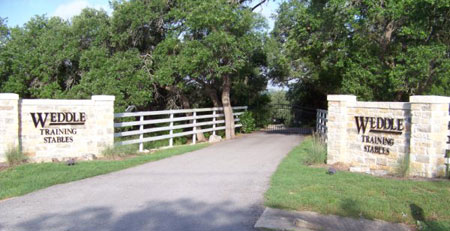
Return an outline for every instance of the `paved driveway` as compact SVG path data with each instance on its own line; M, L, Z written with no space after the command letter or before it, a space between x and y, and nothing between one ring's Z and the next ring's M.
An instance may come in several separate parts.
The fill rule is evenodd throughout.
M232 140L219 143L198 151L150 163L113 173L65 184L53 186L24 196L0 202L0 230L33 231L37 230L78 231L142 230L173 231L226 231L254 230L253 227L258 217L263 211L263 194L267 188L270 177L283 157L296 145L300 143L302 138L297 135L256 133Z

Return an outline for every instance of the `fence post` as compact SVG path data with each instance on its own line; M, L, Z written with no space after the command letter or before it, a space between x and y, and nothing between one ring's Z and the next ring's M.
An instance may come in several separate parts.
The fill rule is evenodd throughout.
M196 111L194 111L193 114L194 117L193 122L193 139L192 144L196 144L196 114L197 116Z
M316 109L316 133L320 133L319 134L322 132L318 129L320 129L319 124L321 123L320 119L321 121L320 110L318 109Z
M213 134L215 137L216 133L216 129L215 131L216 127L216 108L214 108L213 111Z
M141 121L140 128L139 130L141 131L140 138L139 136L140 140L139 147L139 152L143 152L143 141L142 143L143 137L143 132L142 134L144 126L142 123L144 122L144 116L141 115L140 118L140 123Z
M174 114L172 110L171 109L170 118L170 136L174 135L173 134L173 122ZM173 138L172 136L169 140L169 147L172 147L173 145Z

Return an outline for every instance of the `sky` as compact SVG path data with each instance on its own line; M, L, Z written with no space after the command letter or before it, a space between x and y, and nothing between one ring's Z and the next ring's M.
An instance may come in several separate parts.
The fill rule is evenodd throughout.
M0 17L5 18L6 16L8 26L12 27L17 26L21 26L25 23L32 17L36 15L42 15L44 14L49 17L58 16L64 19L69 19L74 16L79 14L83 8L89 7L99 9L103 9L111 14L112 10L109 5L109 0L0 0ZM262 14L268 19L269 27L273 29L273 19L270 18L277 8L280 0L271 1L265 3L255 11Z
M87 7L98 9L102 9L111 14L112 10L109 5L109 0L0 0L0 18L7 18L7 24L9 27L22 26L34 16L37 15L46 15L47 17L58 16L67 20L76 15L80 14L82 10ZM254 11L260 13L266 18L269 25L269 31L273 28L274 21L271 17L276 11L281 0L271 0L263 4ZM279 90L280 88L269 84L268 89Z
M70 19L71 17L79 14L83 8L88 7L99 9L102 8L108 12L112 12L109 6L108 0L44 0L0 0L0 17L5 18L6 16L8 26L12 27L17 26L21 26L25 23L32 17L36 15L42 15L44 14L49 17L54 16L58 16L65 19Z

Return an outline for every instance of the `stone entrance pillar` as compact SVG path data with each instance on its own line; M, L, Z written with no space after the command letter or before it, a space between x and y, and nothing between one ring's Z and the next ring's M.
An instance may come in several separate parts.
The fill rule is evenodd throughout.
M410 153L410 176L432 177L441 176L445 173L444 157L447 146L447 142L449 115L449 109L450 97L438 96L411 96L410 98L412 119Z
M348 113L348 107L353 106L356 102L356 96L352 95L328 95L327 99L328 101L328 112L327 133L327 137L332 137L332 139L329 138L327 142L327 164L333 164L337 162L341 162L346 163L350 162L351 157L347 151L347 138L348 140L347 131L348 123L351 122Z
M18 107L19 95L16 94L4 93L0 95L0 134L3 134L0 138L0 162L6 161L6 157L5 154L8 149L19 148L19 115L18 117L19 109Z

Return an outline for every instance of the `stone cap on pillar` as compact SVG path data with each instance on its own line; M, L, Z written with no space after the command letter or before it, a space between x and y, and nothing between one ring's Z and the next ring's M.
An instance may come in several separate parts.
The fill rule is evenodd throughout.
M115 96L111 95L94 95L90 98L93 100L100 101L113 101L115 100Z
M354 95L327 95L327 100L330 101L340 101L351 102L355 102L357 101L357 97Z
M449 104L450 102L450 97L443 96L425 95L418 95L414 96L410 96L410 100L409 98L410 103L430 103L445 104Z
M19 95L18 94L10 93L0 93L0 99L3 100L17 100L19 99Z

